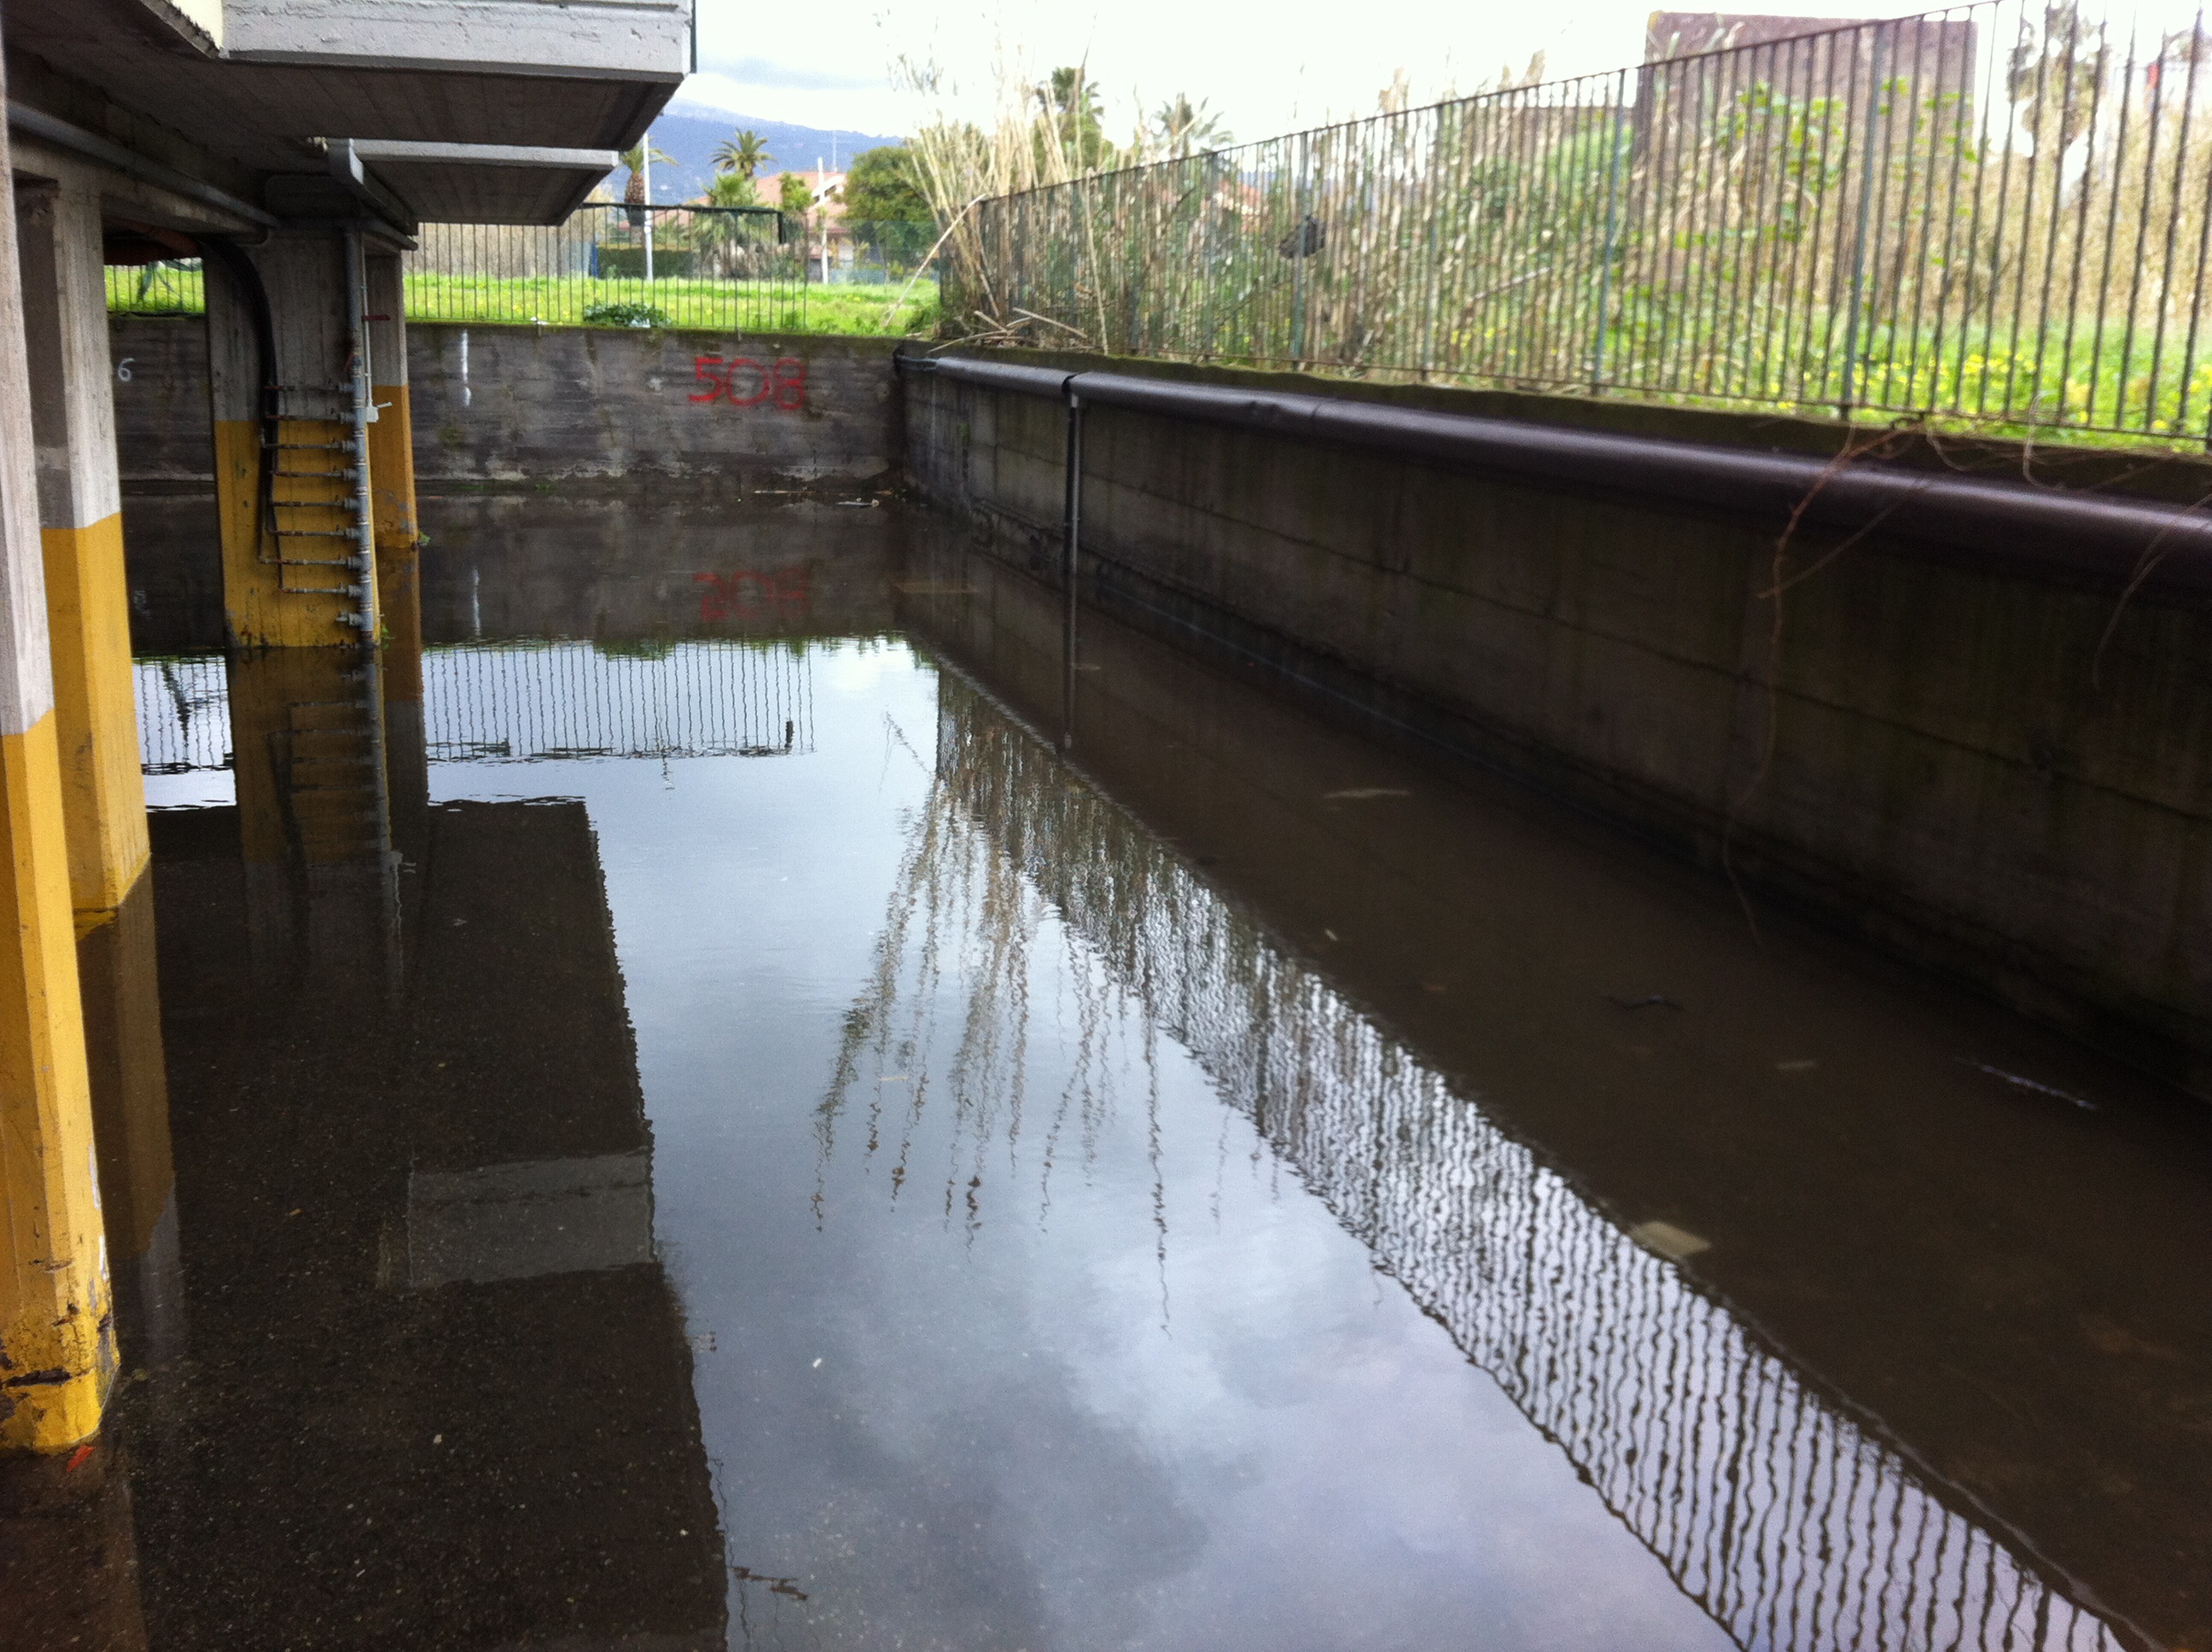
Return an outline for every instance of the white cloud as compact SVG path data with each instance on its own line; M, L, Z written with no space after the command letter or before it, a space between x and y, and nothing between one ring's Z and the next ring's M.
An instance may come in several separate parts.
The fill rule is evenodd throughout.
M1518 71L1540 50L1551 77L1626 67L1639 58L1651 0L1568 0L1550 6L1443 0L1404 0L1364 13L1297 0L1267 9L1212 0L1116 0L1110 7L1077 0L986 0L990 8L927 0L826 27L820 13L783 7L764 13L729 0L698 0L702 64L715 71L687 83L686 95L767 118L886 132L909 131L918 112L911 98L890 88L890 66L897 57L938 63L948 75L955 107L986 118L994 107L995 64L1006 62L1022 79L1040 79L1053 65L1084 61L1101 88L1115 134L1176 92L1208 99L1240 139L1255 138L1375 111L1377 94L1403 69L1417 102L1470 90L1506 66ZM1903 15L1927 9L1923 0L1761 0L1744 11L1809 17Z

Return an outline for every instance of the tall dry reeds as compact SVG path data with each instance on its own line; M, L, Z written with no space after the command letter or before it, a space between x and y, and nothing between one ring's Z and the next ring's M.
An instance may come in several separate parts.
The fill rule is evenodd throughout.
M1094 343L1091 331L1081 320L1028 317L1000 300L992 258L985 247L978 209L987 201L1066 185L1149 158L1149 141L1141 125L1124 146L1103 142L1084 64L1044 74L1002 48L991 67L994 112L987 125L951 115L945 106L956 89L942 66L902 57L893 67L894 82L918 99L925 112L908 142L920 187L945 234L938 256L944 261L945 292L961 295L960 309L947 311L955 331L1010 337L1037 332L1043 341Z

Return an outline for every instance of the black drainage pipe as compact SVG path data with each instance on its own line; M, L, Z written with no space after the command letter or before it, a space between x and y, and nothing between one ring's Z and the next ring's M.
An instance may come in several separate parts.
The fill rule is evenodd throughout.
M1802 505L1802 522L1844 532L1872 529L2014 560L2052 563L2099 584L2127 582L2147 552L2160 558L2160 585L2212 586L2212 517L2191 507L1865 463L1840 465L1814 457L1403 408L1362 401L1089 371L1074 373L955 357L902 355L899 367L1006 392L1125 410L1423 459L1516 481L1717 509L1784 521Z

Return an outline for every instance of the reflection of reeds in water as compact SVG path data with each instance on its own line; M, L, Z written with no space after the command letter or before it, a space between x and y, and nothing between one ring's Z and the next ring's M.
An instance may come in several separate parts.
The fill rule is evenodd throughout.
M870 1067L909 1075L915 1090L896 1122L900 1171L927 1102L937 1004L964 993L956 1050L943 1067L966 1157L948 1178L948 1211L1002 1130L1012 1163L1030 1048L1030 982L1051 928L1078 998L1069 1084L1053 1129L1072 1116L1090 1142L1110 1110L1116 1064L1137 1052L1151 1071L1154 1028L1182 1044L1304 1182L1576 1464L1585 1479L1720 1625L1745 1647L2112 1649L2118 1639L2028 1568L1954 1488L1936 1491L1898 1454L1825 1399L1667 1261L1639 1247L1403 1044L1208 887L1188 865L971 689L943 675L937 775L913 829L869 988L854 1010L821 1119L823 1157ZM881 1102L867 1107L869 1152L878 1151Z
M1050 1102L1037 1169L1040 1213L1049 1215L1053 1169L1070 1139L1085 1166L1095 1161L1101 1131L1113 1114L1121 1076L1133 1056L1151 1070L1152 1030L1135 1000L1057 921L1033 882L1000 847L957 793L955 779L975 756L940 751L937 773L921 807L914 815L865 993L848 1016L832 1078L817 1119L823 1163L834 1155L839 1128L858 1114L869 1159L888 1152L892 1197L901 1196L913 1174L916 1139L933 1096L949 1096L952 1138L943 1193L944 1210L973 1230L980 1224L990 1149L1003 1135L1007 1175L1018 1175L1032 1066L1030 993L1043 949L1058 942L1057 976L1074 985L1073 1029L1063 1054L1067 1068ZM1003 725L978 735L986 744L1026 738Z

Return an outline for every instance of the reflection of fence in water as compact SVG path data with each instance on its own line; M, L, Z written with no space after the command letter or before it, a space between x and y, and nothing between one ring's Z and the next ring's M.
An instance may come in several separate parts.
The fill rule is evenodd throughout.
M1164 845L1094 792L1073 787L1054 756L948 674L943 677L937 785L918 830L957 850L965 836L951 821L971 819L1104 960L1110 976L1201 1062L1224 1099L1249 1114L1279 1154L1534 1423L1555 1437L1607 1503L1717 1621L1745 1648L2119 1649L2112 1631L2030 1573L2001 1542L1936 1499L1899 1457L1822 1400L1667 1262L1641 1248L1402 1045L1203 884ZM915 867L931 901L985 890L993 879ZM939 913L911 916L911 933L937 932Z
M811 679L807 658L782 645L682 643L635 654L611 653L586 642L521 647L470 647L428 652L423 663L426 734L430 760L525 760L551 757L780 755L811 750ZM149 774L227 768L231 765L228 695L224 659L213 655L138 661L134 673L143 769Z
M143 771L149 774L173 774L231 768L230 728L225 659L220 654L138 660L135 667L134 685Z
M428 652L424 658L424 717L430 759L515 760L587 756L679 756L787 754L811 750L811 676L806 655L783 646L708 641L674 644L634 654L613 653L590 643L461 647Z

